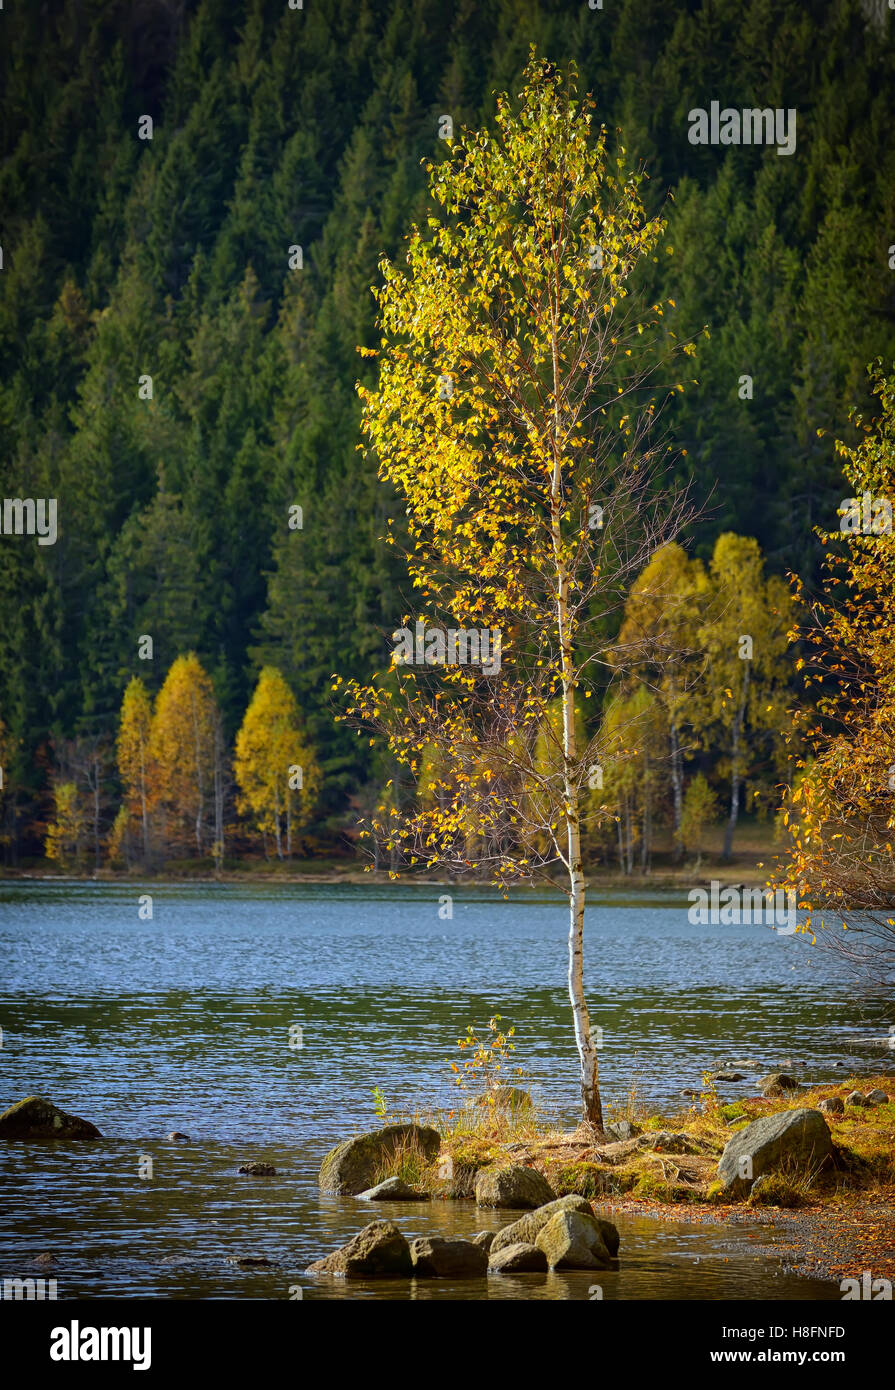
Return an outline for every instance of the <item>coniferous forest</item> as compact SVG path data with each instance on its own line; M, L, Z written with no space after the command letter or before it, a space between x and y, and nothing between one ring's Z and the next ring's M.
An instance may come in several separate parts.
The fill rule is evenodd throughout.
M397 257L411 223L427 218L426 163L447 155L447 130L488 125L498 90L517 91L531 48L561 66L574 63L603 123L645 173L644 204L669 219L648 289L674 305L674 333L697 344L692 371L667 420L679 472L702 508L666 581L732 594L749 587L770 640L752 751L732 791L743 807L772 808L795 669L784 642L786 572L811 582L821 566L815 527L834 527L845 488L832 440L854 441L850 410L874 411L867 364L895 360L895 19L884 0L728 0L476 3L247 0L52 0L3 8L0 186L0 464L5 499L56 498L56 543L0 536L0 715L3 857L9 866L49 857L67 868L252 852L345 854L354 824L394 773L382 749L333 717L332 673L362 681L384 667L410 591L400 554L381 539L405 511L359 446L358 381L372 386L376 370L356 349L373 345L379 257ZM682 782L631 770L612 788L623 832L590 851L628 870L649 860L649 825L686 813L697 826L730 803L729 718L697 701L689 712ZM690 143L687 112L712 104L797 110L795 149ZM264 783L263 765L285 722L293 734L284 756L304 767L294 806ZM184 777L178 754L187 707L201 716L200 788ZM708 596L693 625L724 624ZM139 777L145 754L155 769L151 795ZM668 745L661 709L653 738ZM602 710L610 733L618 702Z

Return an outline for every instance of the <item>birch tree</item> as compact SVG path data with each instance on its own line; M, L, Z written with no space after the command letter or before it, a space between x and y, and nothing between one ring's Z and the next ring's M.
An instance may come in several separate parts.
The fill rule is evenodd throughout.
M658 546L670 540L687 518L689 503L662 483L671 459L659 425L663 404L681 383L666 377L658 397L650 392L650 369L679 350L661 304L645 302L637 287L658 246L665 223L646 215L639 191L642 176L628 169L622 148L611 154L589 98L577 100L574 70L565 76L532 55L518 103L499 95L493 128L464 132L447 143L447 158L427 165L432 203L425 226L410 229L403 264L383 260L377 290L379 347L358 350L379 360L376 388L362 387L364 446L406 505L408 571L413 590L395 624L389 670L363 686L336 676L333 689L347 694L345 717L381 737L417 777L427 753L427 796L400 810L393 805L366 828L398 854L399 864L489 876L500 885L540 876L563 883L569 904L568 980L584 1121L603 1132L597 1049L584 987L585 878L581 853L582 814L599 760L599 735L580 734L575 707L602 693L612 676L611 641L628 586Z

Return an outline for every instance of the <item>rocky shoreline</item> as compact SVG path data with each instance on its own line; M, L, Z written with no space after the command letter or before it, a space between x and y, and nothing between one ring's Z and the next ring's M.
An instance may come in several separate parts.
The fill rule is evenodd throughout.
M777 1072L761 1077L762 1094L723 1106L711 1092L683 1116L618 1118L603 1131L542 1131L515 1091L503 1110L473 1108L460 1126L445 1132L412 1119L346 1138L323 1157L318 1178L320 1193L388 1204L458 1201L507 1213L507 1225L462 1239L433 1232L407 1239L393 1219L372 1219L339 1249L323 1253L305 1270L309 1275L343 1278L463 1278L567 1270L617 1269L624 1257L617 1228L605 1213L633 1212L680 1221L774 1225L777 1240L766 1248L792 1273L837 1280L895 1280L895 1107L890 1077L865 1078L860 1090L853 1078L825 1086L801 1085L791 1073ZM96 1125L32 1095L0 1114L0 1140L90 1143L103 1137ZM277 1174L273 1164L255 1160L239 1165L238 1174L261 1179ZM245 1268L266 1267L263 1255L236 1259ZM745 1079L729 1068L706 1081ZM190 1143L189 1135L175 1129L166 1138Z

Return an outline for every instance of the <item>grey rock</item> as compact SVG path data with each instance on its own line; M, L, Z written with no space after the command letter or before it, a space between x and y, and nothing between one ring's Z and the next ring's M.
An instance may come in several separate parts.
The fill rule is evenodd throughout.
M488 1253L482 1246L463 1239L433 1236L415 1239L409 1245L414 1274L418 1277L453 1278L474 1278L483 1276L487 1271L489 1258Z
M430 1199L428 1193L418 1191L410 1186L400 1177L394 1176L359 1194L359 1199L367 1201L421 1201Z
M518 1243L505 1246L492 1256L489 1265L489 1273L547 1272L548 1262L545 1252L537 1246L532 1244Z
M835 1096L822 1099L817 1107L821 1112L835 1114L841 1114L844 1110L844 1104L842 1098L838 1096Z
M619 1233L612 1223L595 1216L590 1202L580 1195L570 1194L548 1203L528 1213L500 1231L491 1246L491 1256L512 1244L536 1244L539 1233L554 1216L563 1212L576 1212L587 1216L595 1221L610 1256L615 1256L619 1248Z
M573 1269L607 1268L612 1266L612 1258L603 1239L599 1226L593 1217L579 1211L565 1210L554 1214L538 1234L535 1243L545 1254L550 1268Z
M617 1140L622 1141L635 1137L640 1133L639 1127L627 1119L620 1119L606 1124L605 1129L606 1134Z
M487 1252L490 1252L496 1236L495 1231L483 1231L475 1234L470 1238L473 1244L478 1245Z
M829 1130L822 1114L816 1109L800 1109L782 1112L753 1121L747 1128L732 1135L721 1156L718 1167L718 1176L726 1192L735 1198L746 1195L754 1182L763 1173L772 1171L784 1162L791 1162L798 1166L815 1168L833 1157L834 1149ZM751 1158L751 1177L742 1177L740 1171L740 1160Z
M347 1278L408 1277L413 1273L413 1266L409 1244L393 1223L381 1220L370 1223L342 1247L310 1265L306 1272L331 1274Z
M318 1182L321 1191L343 1195L356 1195L371 1189L383 1167L396 1159L398 1154L407 1147L417 1147L427 1161L433 1161L440 1151L441 1136L433 1129L412 1123L404 1123L387 1126L342 1142L329 1152L322 1162Z
M475 1199L478 1206L483 1207L527 1209L539 1207L554 1199L555 1195L544 1177L534 1169L519 1165L513 1165L506 1168L485 1167L477 1173L475 1183Z
M867 1102L863 1094L857 1090L854 1090L845 1097L845 1106L865 1107Z
M865 1100L868 1105L874 1106L887 1103L889 1099L888 1094L878 1088L875 1088L866 1094Z

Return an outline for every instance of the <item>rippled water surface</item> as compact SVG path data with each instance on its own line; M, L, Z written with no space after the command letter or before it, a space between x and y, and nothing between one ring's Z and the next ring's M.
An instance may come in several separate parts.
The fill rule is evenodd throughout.
M589 1298L593 1275L557 1274L482 1281L340 1285L302 1277L304 1266L371 1220L368 1204L319 1196L315 1181L321 1155L338 1139L376 1123L371 1090L378 1085L395 1111L455 1103L447 1066L466 1024L497 1011L517 1026L518 1051L544 1108L565 1124L575 1121L575 1059L565 985L566 925L563 900L522 893L506 901L483 890L455 890L452 920L439 917L439 888L312 885L257 887L17 883L0 886L0 1110L26 1094L39 1093L98 1124L105 1139L87 1145L0 1144L0 1278L40 1272L28 1259L52 1251L60 1298L98 1295L208 1297L490 1297ZM624 1102L634 1084L648 1102L681 1104L680 1089L700 1086L703 1070L726 1060L753 1060L761 1070L786 1061L811 1080L835 1076L835 1062L879 1071L879 1056L849 1050L874 1027L829 959L799 937L782 937L761 926L690 926L684 899L643 892L596 897L587 914L586 982L594 1020L603 1028L602 1079L608 1101ZM618 1215L623 1257L619 1272L599 1275L603 1298L838 1298L837 1286L789 1278L760 1254L763 1233ZM409 1235L497 1228L508 1219L465 1203L436 1203L379 1208ZM261 1156L277 1165L275 1179L238 1177L238 1164ZM270 1271L246 1272L227 1260L260 1253L277 1263ZM138 917L139 894L152 893L153 920ZM189 1145L164 1139L174 1128L190 1135ZM300 1025L303 1047L290 1047L290 1027ZM729 1095L749 1093L748 1083L731 1083ZM154 1177L139 1177L149 1157Z

